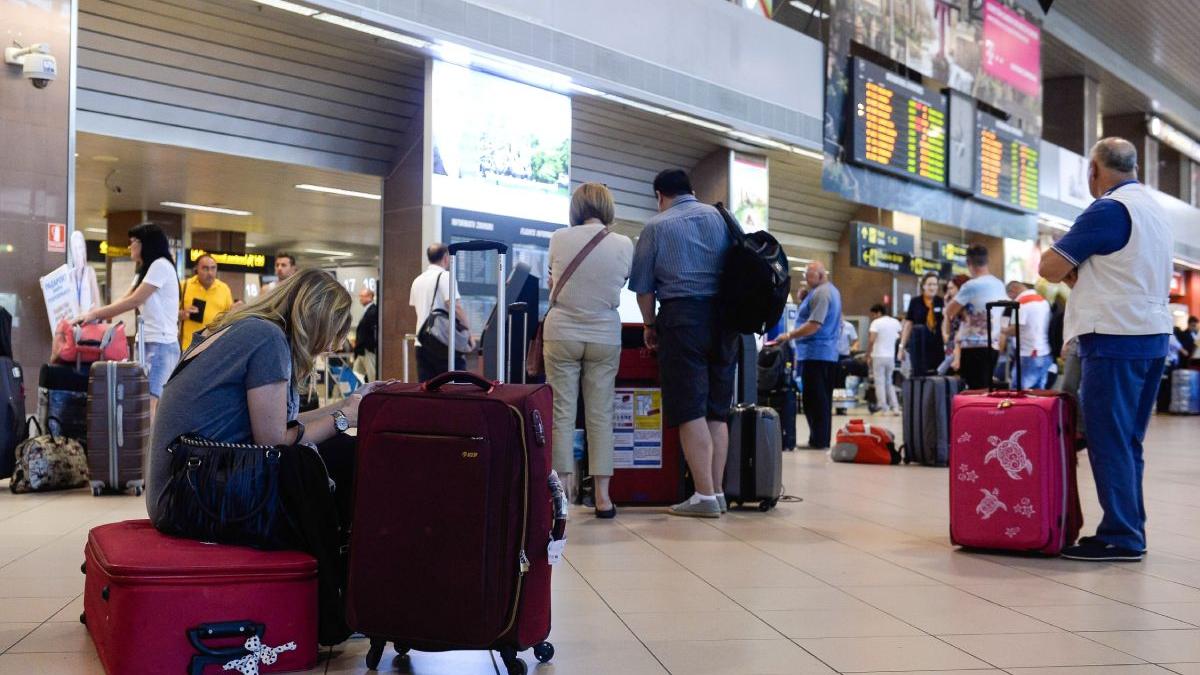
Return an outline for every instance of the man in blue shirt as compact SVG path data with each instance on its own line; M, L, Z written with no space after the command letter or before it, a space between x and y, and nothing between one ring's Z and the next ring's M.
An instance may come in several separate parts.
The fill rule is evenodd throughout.
M805 276L809 292L800 307L797 322L800 327L779 337L779 341L795 339L796 362L802 362L803 406L810 433L808 449L829 449L832 433L832 409L838 358L838 343L842 330L842 304L839 290L828 279L827 271L821 262L815 260L806 267Z
M949 322L963 312L964 320L958 339L961 348L959 373L969 389L986 389L992 381L993 369L998 359L997 345L1002 309L992 309L992 334L988 333L987 327L988 315L987 304L1008 299L1003 282L990 273L988 249L980 244L968 246L967 261L972 278L966 282L944 309L944 321Z
M1087 423L1088 454L1104 516L1095 534L1064 550L1063 557L1092 561L1138 561L1144 557L1146 545L1143 491L1143 443L1163 370L1172 320L1168 305L1173 246L1172 229L1162 208L1137 180L1137 149L1125 139L1112 137L1100 140L1091 151L1088 177L1091 194L1097 199L1078 217L1070 231L1041 258L1039 273L1050 282L1065 281L1072 289L1064 322L1064 339L1077 337L1082 369L1080 400Z
M698 202L686 172L676 169L662 171L653 182L660 213L649 220L636 243L629 286L637 295L644 322L645 345L658 353L665 425L679 427L683 451L697 490L689 499L668 509L673 515L716 518L727 509L722 489L728 446L728 415L732 405L737 334L721 325L716 304L723 261L732 241L721 214L714 207Z

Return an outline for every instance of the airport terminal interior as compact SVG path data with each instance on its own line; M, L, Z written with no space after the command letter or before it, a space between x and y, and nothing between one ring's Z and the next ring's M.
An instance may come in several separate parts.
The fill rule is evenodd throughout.
M1177 0L0 0L6 64L0 90L0 610L0 675L200 675L292 672L439 675L777 675L835 673L1071 675L1200 675L1200 48L1200 2Z

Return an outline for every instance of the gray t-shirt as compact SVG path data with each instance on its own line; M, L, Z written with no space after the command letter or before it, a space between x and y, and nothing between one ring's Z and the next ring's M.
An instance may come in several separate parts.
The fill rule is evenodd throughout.
M253 442L246 391L268 384L291 381L291 351L284 333L276 324L257 318L247 318L233 324L212 346L197 355L177 376L167 383L157 409L150 445L147 481L147 507L151 520L157 523L162 514L161 497L170 473L171 456L166 449L174 439L185 433L193 433L219 442L240 443ZM298 409L298 396L294 387L290 387L287 406L287 419L295 419ZM197 338L188 352L195 351L204 340Z

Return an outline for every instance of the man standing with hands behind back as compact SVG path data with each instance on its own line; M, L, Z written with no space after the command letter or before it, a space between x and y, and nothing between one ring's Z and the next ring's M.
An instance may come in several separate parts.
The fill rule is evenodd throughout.
M1122 138L1111 137L1100 140L1090 152L1088 178L1090 193L1097 199L1077 218L1070 231L1041 258L1039 273L1053 284L1064 280L1073 290L1066 309L1064 340L1077 337L1082 369L1080 400L1087 423L1088 454L1104 516L1094 536L1081 538L1078 545L1063 550L1063 557L1088 561L1140 561L1146 552L1145 511L1142 484L1144 465L1142 445L1155 403L1173 323L1168 307L1174 248L1171 223L1151 194L1137 179L1137 154L1135 146Z
M234 303L231 291L227 284L217 278L218 264L211 255L205 254L196 259L194 276L182 283L180 319L182 321L181 344L183 352L188 349L195 333L202 330L222 314L230 309Z

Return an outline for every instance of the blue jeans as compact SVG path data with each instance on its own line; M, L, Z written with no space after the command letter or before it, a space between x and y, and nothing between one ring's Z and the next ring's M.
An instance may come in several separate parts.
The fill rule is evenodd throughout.
M1051 355L1044 355L1040 356L1020 356L1021 376L1021 388L1026 389L1044 389L1050 367L1053 362Z
M1146 548L1145 526L1146 518L1142 482L1144 469L1143 444L1150 417L1154 409L1157 391L1164 367L1164 359L1119 359L1099 357L1081 358L1082 372L1080 399L1087 425L1088 454L1104 516L1097 529L1097 537L1105 543L1141 552Z
M148 370L149 391L150 395L157 399L161 398L164 386L177 365L181 354L180 346L177 342L167 343L146 342L145 347L145 364Z

